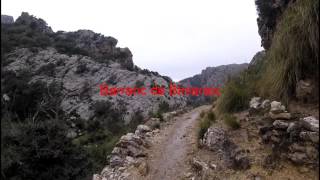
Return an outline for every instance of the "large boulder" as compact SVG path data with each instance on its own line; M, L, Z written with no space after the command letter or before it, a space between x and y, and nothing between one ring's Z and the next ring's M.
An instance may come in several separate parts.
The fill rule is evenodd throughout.
M278 120L277 120L273 122L273 126L277 129L287 129L289 125L290 124L284 121Z
M303 127L308 130L310 131L319 132L319 120L312 116L308 116L310 117L306 117L299 120L301 121Z
M268 112L270 109L270 100L266 99L264 100L260 97L254 97L250 100L249 105L249 114L254 115L252 114L263 113Z
M229 141L227 136L224 130L220 128L214 127L210 127L204 135L202 142L202 144L209 148L210 150L215 151L223 151L227 145Z
M151 128L146 125L138 125L137 130L136 128L135 134L139 135L140 134L144 134L151 131Z
M261 108L268 110L269 110L271 105L270 100L267 99L265 100L261 103Z
M276 114L271 112L269 112L269 114L270 118L276 120L277 119L286 120L290 120L292 118L291 113L289 113L285 112Z
M284 105L281 104L283 103L276 101L272 101L271 103L271 107L270 112L275 113L273 114L277 114L280 113L285 112L286 109Z
M255 109L259 109L261 104L261 97L254 97L250 100L249 105L249 107Z

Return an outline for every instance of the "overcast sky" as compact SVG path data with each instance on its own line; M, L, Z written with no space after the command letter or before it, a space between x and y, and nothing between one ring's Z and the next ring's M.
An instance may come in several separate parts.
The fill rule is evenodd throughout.
M129 47L133 54L133 59L135 64L142 68L146 68L153 71L157 71L163 75L168 75L176 81L200 73L203 68L210 66L216 66L226 64L250 62L254 54L261 49L256 20L257 16L254 0L88 0L1 0L1 14L12 15L15 19L20 15L22 11L28 12L37 17L44 19L54 31L62 30L67 31L74 31L80 29L89 29L107 36L112 36L118 39L118 47Z

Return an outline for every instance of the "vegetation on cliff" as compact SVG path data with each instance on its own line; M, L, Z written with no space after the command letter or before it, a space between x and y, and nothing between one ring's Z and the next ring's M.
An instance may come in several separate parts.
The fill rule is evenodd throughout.
M297 84L299 80L303 80L310 79L315 87L319 87L318 81L319 77L319 62L318 58L319 44L319 13L319 1L315 0L297 0L288 4L287 9L284 10L282 14L277 16L277 23L270 48L266 51L265 55L258 58L260 60L253 60L246 71L242 73L240 77L231 79L223 89L223 95L218 99L217 108L220 114L234 112L247 108L249 102L249 98L255 95L272 98L280 99L288 103L290 100L295 98ZM256 2L260 17L270 15L269 19L276 18L272 14L272 9L265 7L269 7L267 1L263 0L257 0ZM317 90L313 90L312 95L317 103L318 97Z

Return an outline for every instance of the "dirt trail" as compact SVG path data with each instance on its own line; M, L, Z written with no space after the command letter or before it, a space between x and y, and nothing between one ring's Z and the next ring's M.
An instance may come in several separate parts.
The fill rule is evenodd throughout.
M199 115L202 110L206 110L210 108L210 106L202 106L194 109L186 113L176 117L170 124L161 129L161 133L153 139L153 144L148 153L148 159L149 171L148 176L144 179L151 180L176 180L181 179L188 169L188 162L189 158L192 154L197 142L197 133L196 135L197 120Z

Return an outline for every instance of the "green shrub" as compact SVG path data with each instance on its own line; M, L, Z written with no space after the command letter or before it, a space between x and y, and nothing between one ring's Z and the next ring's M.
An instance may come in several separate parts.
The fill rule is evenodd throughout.
M204 110L200 112L200 117L203 118L206 114L206 112Z
M153 79L150 83L150 88L153 88L158 86L154 80Z
M7 103L8 108L11 113L17 116L17 118L11 120L16 120L18 119L23 120L32 114L36 112L38 108L38 104L46 91L46 87L44 83L40 81L28 84L29 78L31 74L27 72L24 72L18 75L11 71L6 71L3 76L3 85L2 94L6 94L10 97L15 97Z
M222 90L222 94L219 98L217 102L217 109L220 114L234 112L240 111L247 108L248 106L250 97L252 93L251 94L252 91L248 86L244 80L241 81L241 77L236 78L238 79L233 79L226 83L224 88Z
M236 117L232 115L228 114L224 114L226 115L223 115L223 119L225 124L233 129L237 129L240 128L240 125L237 121Z
M140 88L144 87L144 81L138 80L137 82L136 80L135 87Z
M169 105L166 101L162 101L159 105L158 113L164 113L169 111L170 110L170 106Z
M95 173L101 170L107 163L107 155L111 153L115 145L119 140L121 136L119 135L111 135L105 138L101 141L98 142L100 143L94 142L89 143L88 138L92 135L85 135L87 136L80 140L77 139L73 142L77 144L81 143L82 146L85 146L85 149L88 155L90 160L92 163L92 167L91 172Z
M2 179L33 179L37 176L37 179L81 179L88 174L90 167L87 155L83 148L73 145L70 140L66 136L67 128L65 120L53 119L43 119L38 121L34 121L31 119L25 119L23 123L17 123L13 122L8 119L1 119L2 136L1 137L2 142L1 151L1 163Z
M215 121L216 119L214 112L213 112L210 110L207 115L208 119L211 121Z
M155 113L153 113L151 117L158 118L159 118L162 123L164 120L162 113L159 112L159 111Z
M142 123L143 123L144 117L141 110L136 110L138 111L134 112L130 122L128 125L128 130L130 131L134 131L137 126Z
M95 117L90 121L89 128L90 131L95 131L95 128L103 128L101 127L107 128L111 133L116 134L122 133L126 130L124 128L125 126L123 116L126 111L125 107L122 107L119 103L120 107L118 108L113 108L111 102L107 101L96 101L92 106L93 109L95 113Z
M198 139L202 139L204 136L204 135L208 129L212 124L213 123L209 118L205 117L206 118L203 118L200 120L198 134Z

